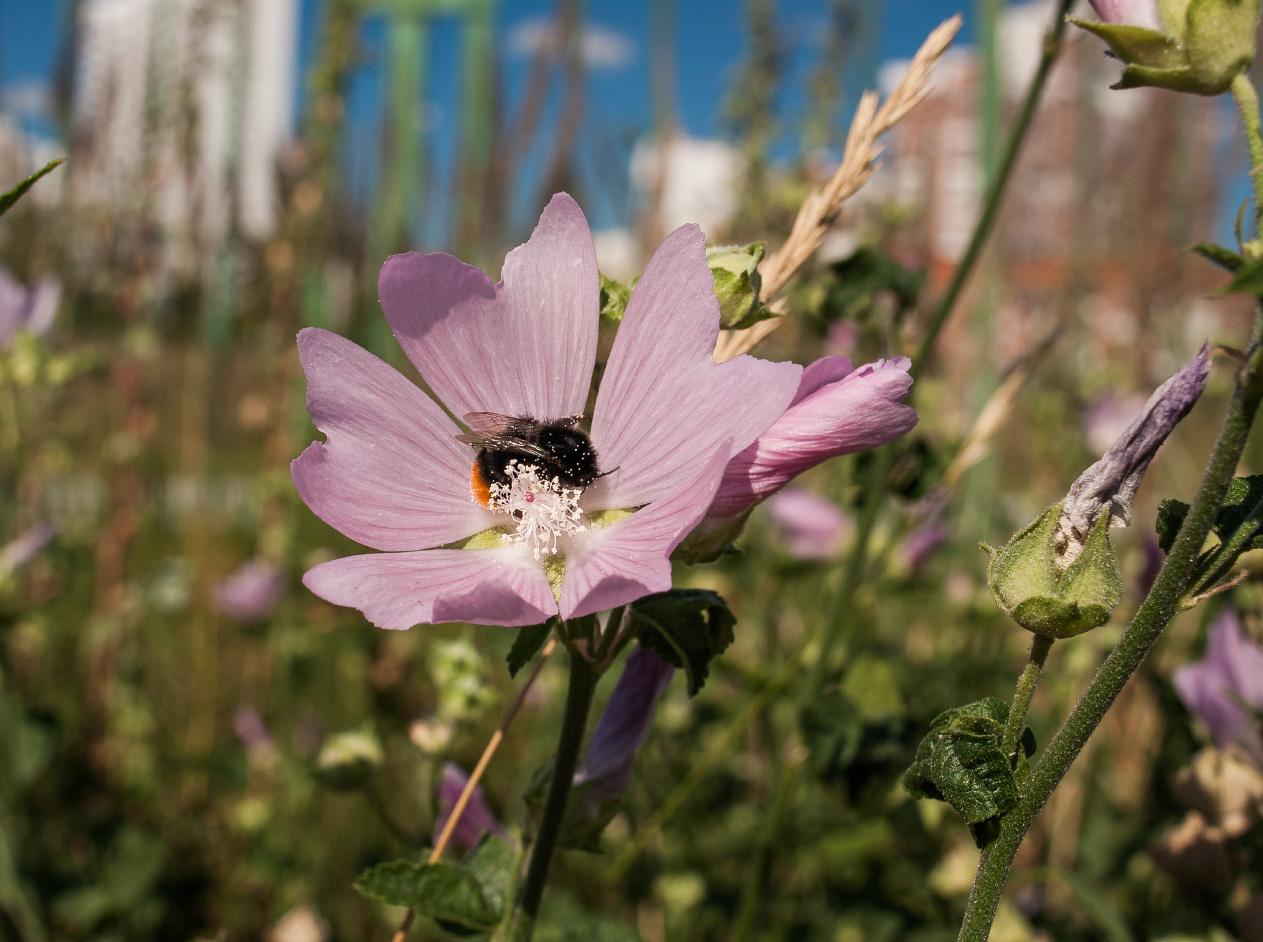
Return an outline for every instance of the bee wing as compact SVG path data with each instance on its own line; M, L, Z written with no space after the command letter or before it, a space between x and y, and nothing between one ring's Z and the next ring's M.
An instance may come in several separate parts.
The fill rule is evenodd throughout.
M509 437L517 421L512 417L490 412L472 412L464 415L463 420L470 429L470 434L457 435L458 440L464 443L477 446L489 444L495 439Z

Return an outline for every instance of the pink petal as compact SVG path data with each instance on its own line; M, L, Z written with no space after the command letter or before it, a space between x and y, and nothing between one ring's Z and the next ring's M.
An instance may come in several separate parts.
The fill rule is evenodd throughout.
M584 413L595 361L599 316L599 279L593 242L585 217L573 199L561 192L547 205L529 242L507 254L500 284L493 285L485 274L449 255L411 253L392 256L384 264L378 281L382 308L401 346L440 400L458 417L470 412L490 412L548 420Z
M463 550L441 549L416 552L372 554L347 557L318 565L306 573L303 582L312 592L331 603L357 608L376 626L388 629L406 629L415 625L454 622L516 626L535 624L557 614L556 602L542 569L525 550L514 548L487 550Z
M358 542L382 550L414 550L445 544L496 525L494 515L473 501L469 484L475 451L455 439L460 430L426 394L391 367L348 340L325 330L306 328L298 336L299 353L308 379L307 406L317 427L327 435L329 441L312 443L290 467L299 495L320 518Z
M862 451L895 440L916 425L917 415L912 408L901 403L910 390L909 361L902 357L881 361L853 370L848 359L828 356L810 365L804 372L800 388L794 402L768 430L730 462L708 517L730 518L776 492L795 476L831 457Z
M774 363L743 355L717 366L711 356L719 331L719 305L713 293L713 280L705 255L705 237L696 225L687 225L670 234L651 258L633 293L615 339L595 407L591 434L603 469L611 472L585 494L585 505L591 509L640 506L672 493L696 477L695 469L723 444L733 456L766 430L789 405L802 370L792 363Z
M594 613L627 603L648 594L668 590L672 585L670 554L701 519L714 496L728 451L722 445L687 485L608 527L576 535L568 553L560 600L562 618L568 619Z

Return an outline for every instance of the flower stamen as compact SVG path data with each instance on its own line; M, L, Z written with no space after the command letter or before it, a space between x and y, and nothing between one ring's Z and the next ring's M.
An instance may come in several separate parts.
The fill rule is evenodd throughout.
M509 484L492 484L490 490L491 508L508 514L519 524L510 539L528 545L537 561L557 553L559 536L585 531L578 504L583 489L563 486L557 476L549 479L542 476L538 467L512 460L505 469Z

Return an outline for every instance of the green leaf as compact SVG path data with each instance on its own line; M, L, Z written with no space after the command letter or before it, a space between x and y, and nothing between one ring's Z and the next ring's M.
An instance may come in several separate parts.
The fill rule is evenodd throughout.
M1241 255L1225 247L1213 243L1203 242L1193 245L1190 250L1231 273L1238 271L1244 264L1244 260Z
M0 196L0 217L8 212L17 201L22 198L31 187L39 180L64 162L66 158L59 158L49 162L42 168L18 184L7 192Z
M1168 497L1160 502L1155 526L1158 537L1159 546L1165 554L1169 552L1190 509L1190 504Z
M492 912L499 914L498 920L502 919L511 898L518 859L517 850L501 837L493 834L486 834L464 864L481 886L484 899Z
M667 592L644 597L631 604L630 615L639 621L638 632L639 642L670 663L686 672L690 697L695 695L704 684L711 659L724 651L734 640L735 617L722 597L713 591L698 589L673 589Z
M1232 537L1241 525L1247 522L1263 500L1263 475L1235 478L1230 484L1223 503L1217 513L1213 527L1214 531L1221 541L1226 542Z
M1015 774L1001 748L1004 726L1008 718L1009 706L995 697L986 699L947 711L936 717L902 780L904 788L916 798L932 798L946 801L972 826L1007 813L1016 803L1018 795Z
M543 623L520 628L506 659L510 676L515 677L524 666L534 659L546 642L557 622L557 618L551 618Z
M411 908L450 927L481 932L491 931L503 919L509 888L504 872L504 861L513 854L490 843L496 841L503 844L498 838L488 838L474 854L486 853L476 872L471 858L469 866L446 862L421 864L401 859L377 865L363 872L354 884L358 891L369 898L391 905ZM480 875L487 881L487 886L479 879ZM511 883L511 869L507 877Z
M610 278L600 272L600 316L605 319L615 324L620 323L631 295L632 290L630 286Z
M1216 293L1223 295L1240 293L1256 295L1263 294L1263 255L1245 262L1235 273L1233 279Z
M706 249L707 259L712 275L714 292L720 304L720 327L727 329L744 329L762 320L778 316L760 301L761 277L757 269L764 256L766 243L761 241L742 245L708 245Z

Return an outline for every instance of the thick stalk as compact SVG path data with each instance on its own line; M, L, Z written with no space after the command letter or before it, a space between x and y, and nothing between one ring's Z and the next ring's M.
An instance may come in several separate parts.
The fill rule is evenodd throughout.
M1054 639L1036 634L1033 639L1031 651L1027 665L1019 679L1015 692L1014 699L1002 741L1002 752L1011 758L1015 751L1035 689L1038 683L1045 662Z
M998 836L983 852L959 937L959 942L986 942L1013 858L1026 833L1102 719L1174 615L1216 513L1229 486L1263 394L1263 314L1257 314L1250 349L1238 375L1234 393L1217 442L1186 520L1154 585L1113 651L1105 660L1086 692L1050 743L1020 791L1018 804L1002 819Z
M1053 22L1044 38L1039 65L1029 87L1017 118L1009 133L996 173L990 181L982 211L965 252L931 317L913 361L912 372L919 373L930 353L937 336L954 307L988 239L1015 163L1055 61L1061 49L1067 15L1074 0L1060 0Z
M569 650L570 674L562 726L552 772L529 864L518 901L513 913L508 938L513 942L529 942L533 935L535 923L543 897L552 860L564 821L566 807L580 754L597 679L593 666L578 652Z

